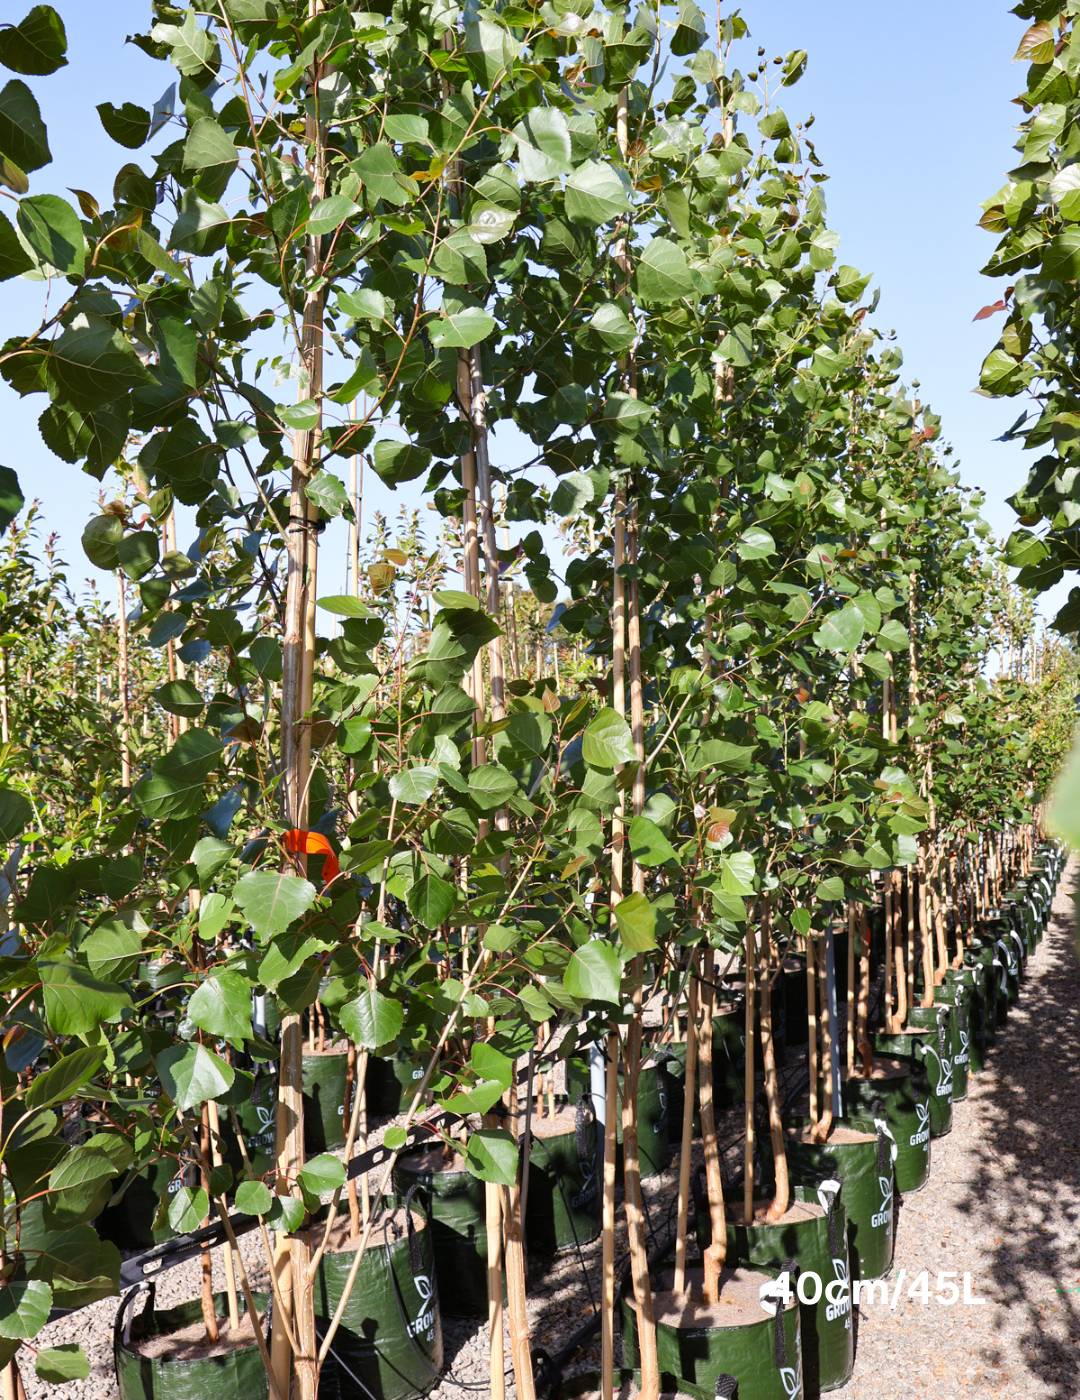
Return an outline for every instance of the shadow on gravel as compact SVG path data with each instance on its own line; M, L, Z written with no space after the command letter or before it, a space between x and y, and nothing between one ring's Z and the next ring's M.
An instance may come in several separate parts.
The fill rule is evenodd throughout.
M990 1343L983 1352L992 1378L995 1365L1024 1368L1059 1400L1074 1400L1080 1393L1080 1253L1076 1247L1080 1212L1080 968L1072 941L1075 919L1071 898L1080 876L1080 864L1074 856L1062 879L1055 902L1060 910L1067 895L1068 907L1052 916L1039 951L1039 974L1029 978L991 1053L989 1067L998 1082L980 1098L990 1117L984 1138L970 1149L980 1169L960 1207L978 1224L995 1226L988 1250L997 1305L1010 1310L1022 1328L1021 1355L1007 1354Z

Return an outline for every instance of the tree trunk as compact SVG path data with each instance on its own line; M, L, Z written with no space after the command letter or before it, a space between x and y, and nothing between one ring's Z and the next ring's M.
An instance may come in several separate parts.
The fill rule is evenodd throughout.
M719 1297L719 1281L726 1255L726 1215L715 1119L713 1067L713 1019L715 1007L715 990L711 947L706 943L703 957L706 976L703 981L700 1014L692 1031L698 1042L699 1094L702 1135L706 1176L706 1191L710 1212L711 1242L703 1255L704 1280L703 1289L706 1302L715 1303ZM688 1080L686 1092L692 1102L692 1084Z

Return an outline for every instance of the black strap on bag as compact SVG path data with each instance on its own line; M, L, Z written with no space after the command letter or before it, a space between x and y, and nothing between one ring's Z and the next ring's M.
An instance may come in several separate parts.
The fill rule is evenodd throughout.
M408 1242L410 1269L414 1276L422 1270L422 1255L419 1240L412 1216L411 1205L413 1197L419 1188L419 1182L410 1187L404 1198L403 1207L405 1213ZM387 1244L388 1265L390 1261L389 1243Z
M844 1178L839 1176L827 1179L830 1183L834 1183L836 1187L835 1191L827 1191L823 1182L818 1188L819 1196L824 1192L830 1200L826 1212L827 1216L830 1257L839 1258L843 1253L843 1245L839 1225L839 1212L842 1188Z
M872 1113L875 1120L875 1128L877 1136L878 1154L878 1169L879 1175L887 1175L891 1170L891 1152L883 1125L886 1113L883 1101L879 1099L875 1099L872 1104Z
M784 1370L787 1366L786 1336L784 1320L786 1305L782 1298L777 1300L775 1319L774 1363L777 1370ZM794 1259L786 1259L782 1267L781 1275L787 1274L789 1282L789 1288L793 1293L796 1289L800 1267Z
M129 1345L133 1318L134 1304L140 1295L146 1294L146 1301L141 1316L153 1313L156 1293L156 1283L151 1281L135 1284L126 1292L116 1313L113 1336L114 1352Z
M727 1373L721 1373L716 1380L715 1394L716 1400L738 1400L738 1382L735 1377Z
M596 1123L596 1119L591 1094L583 1090L578 1096L575 1113L575 1135L579 1163L585 1164L588 1160L588 1131L590 1126Z

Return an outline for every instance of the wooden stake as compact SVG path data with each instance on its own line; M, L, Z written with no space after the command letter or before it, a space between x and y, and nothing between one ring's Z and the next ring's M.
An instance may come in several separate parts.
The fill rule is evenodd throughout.
M755 1056L754 1040L755 1002L755 965L756 961L755 940L752 920L748 920L745 947L745 1065L744 1088L745 1095L744 1196L744 1220L749 1225L754 1219L754 1108L755 1086L754 1072Z
M239 1310L233 1249L230 1243L225 1242L223 1246L223 1259L230 1326L235 1334L239 1326ZM221 1166L223 1161L220 1145L220 1126L217 1102L209 1101L207 1104L209 1135L212 1165Z
M783 1126L781 1121L775 1052L773 1036L771 999L772 951L769 897L765 895L763 899L762 930L763 947L761 960L762 974L759 995L764 1074L775 1175L776 1193L767 1213L767 1219L774 1223L786 1214L790 1200L790 1191Z
M605 1076L605 1121L602 1196L602 1278L601 1301L602 1356L601 1379L602 1400L613 1400L614 1343L615 1243L615 1187L617 1140L619 1042L617 1035L612 1034L607 1037Z
M485 1194L485 1221L487 1252L489 1357L489 1387L492 1400L505 1400L505 1366L504 1357L502 1259L502 1206L501 1191L492 1183L487 1183ZM497 1129L498 1119L492 1114L485 1117L485 1126Z
M716 994L712 950L707 942L702 955L705 976L701 986L700 1013L690 1033L697 1041L700 1112L706 1176L706 1192L710 1213L711 1241L703 1256L703 1297L708 1304L719 1301L719 1281L726 1255L726 1214L715 1118L713 1064L713 1040ZM687 1093L692 1100L692 1085L688 1084Z
M816 952L818 967L818 984L819 990L822 1057L822 1112L811 1139L818 1142L827 1141L833 1120L833 1085L832 1040L826 969L826 951L824 943L819 943Z
M872 1077L873 1065L873 1051L867 1035L868 1003L870 978L869 969L869 949L870 937L867 913L864 907L860 909L861 940L860 979L857 1015L857 1048L862 1060L862 1076L868 1079Z
M809 1098L810 1135L813 1142L819 1115L818 1032L815 941L811 933L807 939L806 955L807 985Z
M854 1072L855 1060L855 945L857 937L856 928L856 910L854 902L849 900L847 908L848 912L847 969L847 1023L846 1027L847 1065L849 1075Z
M201 1272L202 1278L201 1297L202 1313L207 1345L217 1343L220 1338L216 1315L212 1274L212 1259L210 1247L206 1246L201 1251ZM208 1103L204 1102L201 1108L201 1145L200 1152L203 1164L208 1160L210 1143ZM203 1165L201 1171L203 1188L210 1197L210 1177ZM210 1223L208 1216L202 1223L203 1229Z
M684 1102L680 1149L674 1291L678 1296L685 1292L686 1251L689 1208L693 1124L697 1061L697 1040L698 1000L696 979L691 976L688 996L688 1026L690 1030L686 1044L684 1087Z
M131 714L130 710L128 636L126 612L125 584L122 572L117 569L118 602L118 684L121 712L120 736L121 740L121 786L126 790L131 788L131 765L130 742Z

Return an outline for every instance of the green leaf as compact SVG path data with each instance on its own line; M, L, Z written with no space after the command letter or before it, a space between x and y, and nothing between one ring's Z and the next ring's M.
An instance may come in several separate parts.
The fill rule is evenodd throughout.
M684 252L678 245L663 237L654 237L648 245L636 271L635 277L638 297L645 306L664 306L694 295L694 282Z
M366 148L352 164L352 169L362 180L368 205L372 207L379 200L398 206L410 203L416 198L419 188L415 181L404 175L400 168L396 154L386 142L381 142Z
M655 929L656 925L655 912L643 893L635 892L618 902L614 909L616 923L621 941L626 949L634 953L641 953L656 947Z
M275 1195L267 1223L274 1229L287 1234L292 1233L300 1227L307 1212L303 1201L295 1197Z
M404 1127L397 1125L391 1125L384 1134L383 1145L391 1151L398 1151L406 1145L408 1135Z
M343 482L334 474L324 469L314 476L305 487L305 493L309 499L316 504L327 519L332 519L342 514L351 504Z
M594 767L613 768L617 765L637 761L630 728L625 719L611 708L605 707L599 711L589 723L583 735L583 756L586 762Z
M517 1142L508 1131L501 1129L481 1129L470 1134L465 1154L469 1171L479 1179L511 1187L516 1182L519 1156Z
M484 89L491 90L502 77L512 68L517 49L507 29L487 19L482 19L465 25L465 57L474 80Z
M719 740L708 740L691 748L687 754L688 771L695 774L706 769L719 768L730 774L740 774L748 771L756 751L756 746L743 746Z
M250 1036L252 1031L251 984L238 972L225 970L213 973L197 987L188 1004L188 1016L193 1023L213 1036L239 1042Z
M159 560L160 542L157 532L146 530L132 533L124 536L117 546L117 554L119 565L127 576L136 581L142 578L153 569Z
M313 209L307 225L307 234L314 236L320 236L334 232L347 220L362 212L359 206L346 197L338 195L321 200Z
M821 902L830 901L839 901L845 899L845 888L843 879L837 876L827 878L818 882L815 891L815 898Z
M58 960L38 965L43 985L46 1018L50 1028L58 1034L84 1035L94 1031L100 1024L117 1022L124 1011L131 1007L130 997L119 985L100 981L84 968L67 960Z
M197 172L196 181L200 193L211 201L220 199L238 162L238 152L232 141L214 118L200 116L191 125L184 148L183 169Z
M563 984L571 996L587 1001L596 1000L616 1005L620 1004L621 963L614 947L602 939L592 939L572 954L563 976Z
M66 65L67 40L63 22L55 10L47 4L38 4L33 7L19 24L0 30L0 64L19 74L42 76L51 74Z
M498 953L509 951L521 941L521 935L519 931L509 926L494 924L487 927L482 940L483 946L490 951Z
M417 765L402 770L391 778L389 788L391 797L406 805L421 805L429 799L438 787L439 777L436 769L428 765Z
M441 319L428 321L428 330L432 345L437 348L470 348L486 339L496 327L495 317L481 308L467 307L450 313L443 313Z
M78 1225L96 1216L111 1195L111 1182L121 1169L101 1147L86 1145L71 1148L49 1175L49 1194L46 1205L46 1213L50 1223L59 1228Z
M0 282L19 276L33 268L34 263L20 242L14 228L4 214L0 212Z
M326 1153L310 1158L300 1170L298 1176L301 1187L312 1195L317 1196L335 1191L345 1183L345 1169L343 1164L338 1158Z
M233 846L227 842L211 837L203 837L196 843L192 855L199 878L200 885L204 890L219 872L224 868L235 853Z
M142 938L139 930L117 918L100 924L80 945L80 954L84 956L94 976L105 982L119 984L134 975L142 955ZM137 861L138 875L142 878L142 857L136 854L125 859Z
M22 172L31 173L41 168L52 160L45 127L37 103L28 87L17 79L8 82L0 92L0 152ZM10 178L4 183L11 183Z
M348 617L363 618L371 616L370 609L357 598L349 595L332 595L317 600L317 606L333 614Z
M21 834L34 815L33 807L25 797L9 788L0 787L0 844L8 844Z
M50 378L55 384L59 396L81 411L90 411L119 397L130 389L154 383L153 378L121 331L95 315L81 312L75 316L66 330L53 344L47 364Z
M273 1196L264 1182L248 1180L239 1184L235 1196L235 1208L242 1213L255 1216L269 1214L273 1203Z
M366 990L354 1000L345 1004L338 1013L341 1025L356 1045L371 1051L376 1051L395 1042L404 1022L404 1009L399 1002L375 990Z
M234 890L234 899L260 938L267 938L283 932L312 906L318 894L313 884L297 876L277 872L253 871L241 877Z
M84 551L92 564L99 568L112 570L118 567L119 559L118 548L123 536L123 524L113 515L102 515L91 520L85 528L82 535L82 543Z
M52 1306L52 1291L48 1284L38 1280L27 1282L9 1282L0 1291L0 1337L13 1340L33 1338L44 1327Z
M35 1362L35 1372L39 1379L51 1384L58 1384L71 1380L83 1380L90 1376L90 1363L81 1346L76 1343L61 1344L56 1346L38 1350Z
M497 763L490 763L471 769L467 781L471 798L475 805L483 811L490 811L504 805L518 792L517 781L511 773Z
M880 627L877 638L877 644L880 649L891 652L903 652L908 650L910 646L910 639L906 628L897 619L887 619Z
M837 298L842 302L846 303L857 302L870 282L872 274L863 276L857 269L849 266L840 266L835 276L835 290Z
M196 1188L182 1186L172 1194L168 1207L167 1214L169 1225L179 1234L187 1234L199 1229L209 1213L209 1199L207 1191L201 1187Z
M662 865L669 860L677 860L677 854L665 834L654 822L640 814L632 819L629 830L629 837L633 858L639 864L648 868Z
M628 189L613 166L592 159L574 171L565 186L565 208L567 216L572 222L596 227L615 219L631 207Z
M753 894L756 871L753 856L746 852L736 852L721 857L721 886L726 893L738 896L747 896Z
M1047 246L1042 265L1042 273L1044 277L1064 282L1074 281L1080 277L1080 228L1070 227L1053 238Z
M410 443L392 440L383 440L373 444L372 461L378 475L386 485L393 486L416 479L427 469L431 461L430 451Z
M518 144L518 155L522 180L543 182L572 171L570 132L565 115L556 108L536 107L513 129L513 135Z
M854 605L849 603L841 609L830 614L814 634L813 640L820 648L835 653L850 655L858 648L864 633L864 621L862 615Z
M97 109L103 126L108 135L119 144L128 149L137 149L145 143L150 134L151 114L144 108L130 102L126 102L118 109L111 103L106 102L98 105Z
M97 1047L84 1047L73 1051L35 1078L25 1098L26 1109L42 1109L53 1103L73 1097L77 1090L90 1081L101 1067L105 1059L105 1049Z
M45 270L52 269L59 275L82 276L85 265L85 237L77 214L66 201L54 195L39 195L20 200L17 218L18 227L27 244Z
M217 1099L228 1090L234 1080L234 1070L228 1063L215 1053L199 1044L189 1043L170 1046L158 1053L154 1061L164 1090L179 1108L186 1111L200 1106L204 1102Z
M410 886L406 899L409 910L426 929L437 929L446 919L456 905L456 886L434 874L425 872Z
M236 909L233 901L222 893L212 892L203 899L199 912L199 933L205 942L212 942L236 916Z
M760 526L754 526L745 531L741 536L737 548L737 552L740 558L750 561L765 558L776 553L776 544L771 534Z
M223 752L223 742L205 729L192 729L181 735L167 755L156 763L151 777L141 780L134 789L133 798L144 814L154 820L195 816L205 805L205 781L217 766Z
M167 682L153 691L153 695L160 706L168 713L186 718L196 718L205 709L205 701L197 686L192 681L185 679Z

